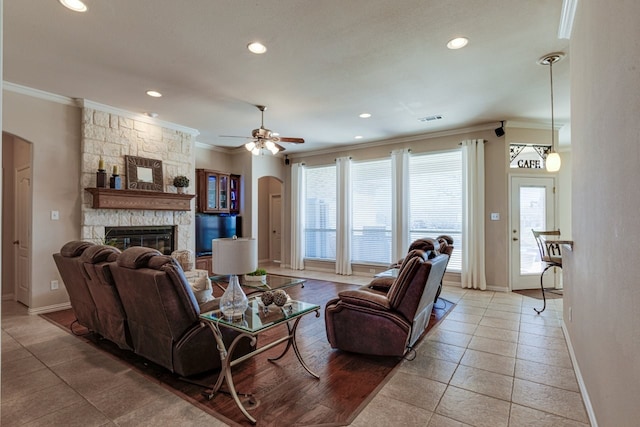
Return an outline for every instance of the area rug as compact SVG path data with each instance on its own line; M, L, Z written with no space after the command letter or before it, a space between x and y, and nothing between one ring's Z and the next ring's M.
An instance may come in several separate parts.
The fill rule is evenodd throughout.
M291 350L281 359L276 362L269 362L267 358L279 355L283 346L278 346L244 362L233 368L234 383L239 393L252 394L251 398L246 397L246 407L257 420L258 426L309 425L338 426L349 425L388 380L401 359L397 358L363 356L331 349L326 338L323 310L326 302L342 290L354 288L358 286L308 279L303 287L288 288L287 292L292 298L321 305L320 318L310 315L303 317L297 331L298 342L303 358L309 367L320 376L319 380L313 378L304 370ZM48 320L71 333L73 327L73 333L81 339L108 353L192 404L230 425L237 426L251 425L228 394L219 394L209 401L204 395L205 385L214 384L218 372L189 379L200 385L185 381L166 370L128 351L122 350L108 340L102 339L75 323L75 315L71 309L40 315ZM432 328L450 312L455 304L440 298L431 318L428 329ZM259 345L275 340L286 331L284 324L281 330L275 328L259 336Z

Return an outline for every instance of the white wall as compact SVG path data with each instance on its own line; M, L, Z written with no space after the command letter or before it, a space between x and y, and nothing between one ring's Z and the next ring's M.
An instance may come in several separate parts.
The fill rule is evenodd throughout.
M622 0L614 3L586 0L579 2L571 43L572 175L572 231L574 250L566 256L563 272L565 279L564 320L591 406L599 426L636 426L640 419L640 265L638 258L640 238L640 197L638 186L640 179L640 63L639 27L640 3L636 0Z

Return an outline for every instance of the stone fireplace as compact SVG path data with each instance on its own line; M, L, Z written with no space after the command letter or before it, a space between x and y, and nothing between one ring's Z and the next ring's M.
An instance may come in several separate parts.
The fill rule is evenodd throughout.
M124 156L128 155L161 160L163 168L163 191L175 193L176 189L172 185L173 178L178 175L184 175L190 179L191 185L186 192L193 193L195 182L195 169L194 148L197 131L101 105L83 100L81 154L82 189L81 194L82 210L81 215L82 239L99 243L107 243L111 233L105 234L105 227L134 227L139 229L165 227L173 230L172 249L187 249L194 250L195 240L194 201L191 202L191 211L152 210L136 209L92 209L92 195L83 189L96 187L96 173L100 159L104 162L106 171L110 176L114 166L120 171L124 188L126 183Z

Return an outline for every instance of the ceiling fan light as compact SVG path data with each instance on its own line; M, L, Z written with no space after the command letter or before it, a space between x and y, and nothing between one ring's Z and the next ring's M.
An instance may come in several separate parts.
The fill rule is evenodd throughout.
M547 156L545 162L545 166L547 171L550 172L556 172L560 170L561 164L561 159L558 153L556 152L550 152Z
M278 147L275 146L275 144L272 148L268 148L273 155L276 155L279 151Z
M252 149L251 153L256 156L260 154L261 150L258 148L256 147Z
M267 140L265 144L266 148L272 151L275 146L275 145L272 140Z
M251 151L256 147L256 143L252 141L250 142L245 144L245 148L249 151Z

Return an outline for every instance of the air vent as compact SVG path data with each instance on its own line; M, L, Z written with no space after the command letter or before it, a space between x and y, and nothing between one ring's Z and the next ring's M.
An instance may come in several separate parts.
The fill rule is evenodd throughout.
M431 116L427 116L419 118L418 119L418 120L423 122L427 122L444 119L442 115L429 115Z

